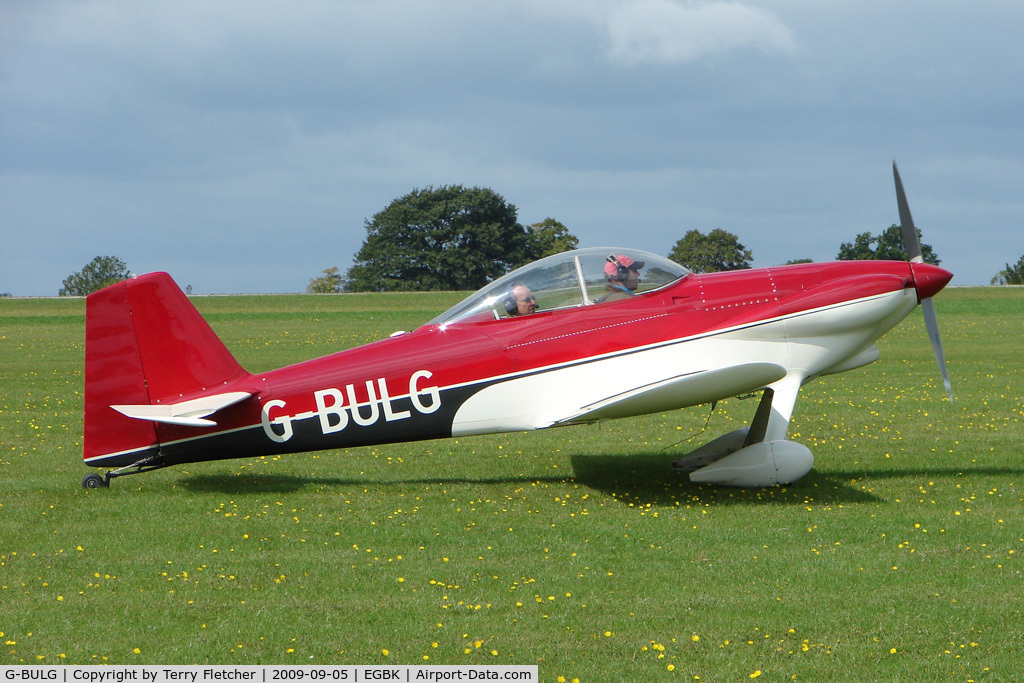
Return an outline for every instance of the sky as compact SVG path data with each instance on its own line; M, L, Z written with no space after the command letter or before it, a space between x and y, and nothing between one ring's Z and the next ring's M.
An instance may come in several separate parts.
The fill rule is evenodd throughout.
M491 188L516 207L522 225L557 218L586 246L621 245L666 255L687 230L731 230L752 253L755 268L798 259L833 260L841 243L899 222L890 164L897 160L916 224L959 285L983 284L1024 254L1024 4L1017 0L857 0L434 0L2 0L0 21L0 293L49 297L96 256L118 256L135 274L163 270L197 294L300 292L327 267L349 268L366 235L366 220L414 189L456 184Z

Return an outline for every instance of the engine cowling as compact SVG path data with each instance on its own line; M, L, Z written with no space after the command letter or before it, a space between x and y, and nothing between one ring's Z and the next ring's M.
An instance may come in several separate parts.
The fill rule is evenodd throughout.
M690 474L690 480L696 483L705 483L746 488L763 487L792 483L807 474L813 466L814 459L810 450L801 444L786 440L776 440L756 443L740 449Z

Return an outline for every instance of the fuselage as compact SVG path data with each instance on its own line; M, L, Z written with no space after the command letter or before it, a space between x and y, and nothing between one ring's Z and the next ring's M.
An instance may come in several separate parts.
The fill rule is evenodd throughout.
M809 264L687 276L662 288L618 301L540 311L524 318L473 317L442 324L428 324L411 332L266 373L246 374L217 389L222 392L247 392L253 396L218 413L215 427L200 429L169 424L155 426L159 442L133 451L87 458L87 464L109 466L131 465L146 450L158 451L163 464L349 447L493 432L528 430L592 420L595 415L619 416L695 405L754 390L788 376L797 381L866 364L878 356L872 344L914 309L919 300L941 289L952 275L933 266L883 260ZM626 400L647 386L740 365L768 369L739 379L699 385L699 390L650 392L650 400ZM605 414L591 407L606 404Z

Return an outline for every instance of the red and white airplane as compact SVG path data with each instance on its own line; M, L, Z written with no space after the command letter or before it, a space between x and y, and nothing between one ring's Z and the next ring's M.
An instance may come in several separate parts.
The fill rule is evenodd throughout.
M269 372L253 374L243 369L167 273L153 273L119 283L88 296L86 323L84 458L87 465L114 469L84 477L85 488L107 487L111 478L184 463L489 433L536 430L677 409L762 390L763 395L750 426L721 436L674 463L695 482L751 487L791 483L808 473L814 460L808 448L785 438L800 386L813 378L862 366L879 358L874 342L921 304L948 391L949 383L930 299L948 283L953 274L922 261L917 236L894 165L900 214L910 262L852 261L697 274L654 254L619 248L582 249L545 258L498 279L415 331Z

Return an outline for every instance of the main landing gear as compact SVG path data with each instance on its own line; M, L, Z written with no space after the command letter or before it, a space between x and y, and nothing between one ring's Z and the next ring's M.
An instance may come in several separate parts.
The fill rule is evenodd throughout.
M799 380L787 383L779 383L765 389L751 425L726 434L706 444L673 463L673 469L689 473L691 482L748 488L790 484L806 475L813 466L813 455L804 445L784 439L799 385Z
M149 457L122 468L115 470L109 471L102 475L97 473L91 473L86 475L82 481L82 487L87 489L108 488L110 484L110 480L117 477L130 475L162 468L168 466L163 461L159 454Z

